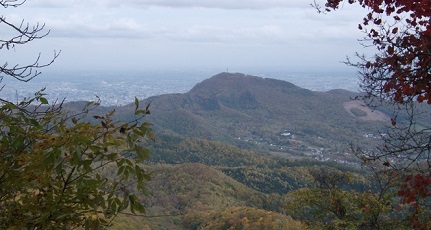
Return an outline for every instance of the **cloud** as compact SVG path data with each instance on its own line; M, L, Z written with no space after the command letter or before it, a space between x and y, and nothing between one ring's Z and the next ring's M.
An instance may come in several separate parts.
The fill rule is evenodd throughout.
M309 6L309 4L302 0L288 0L290 1L282 0L216 0L218 1L210 0L147 0L131 0L127 2L135 5L150 6L178 7L184 8L191 7L213 8L224 9L268 9L272 8L303 7Z
M33 3L46 8L30 11L37 15L21 14L31 21L44 22L51 31L50 37L69 38L76 41L82 38L90 40L127 43L134 42L161 44L208 46L215 45L234 47L252 46L269 48L278 46L283 47L306 47L310 44L342 43L350 40L354 42L361 37L357 32L356 19L362 19L356 16L356 9L342 10L326 15L319 15L309 5L309 1L299 0L217 0L125 0L121 1L107 0L63 0L61 5L51 0L40 0ZM232 10L234 9L257 9L255 10ZM291 7L305 7L300 9Z
M51 8L38 11L32 15L27 14L26 19L29 21L46 23L51 32L50 37L93 38L119 39L123 38L163 40L187 42L213 43L222 42L231 42L262 43L266 40L273 42L283 42L286 38L285 26L279 25L279 19L273 22L273 14L267 15L268 11L243 11L239 12L196 8L191 9L165 8L155 8L144 10L121 8L112 8L101 11L86 8L81 5L75 8L63 9ZM46 6L50 1L44 0ZM284 13L284 9L278 9ZM127 2L131 4L131 0Z
M221 43L244 44L282 43L289 40L289 35L281 28L275 25L266 25L259 27L245 27L237 28L217 26L191 26L178 28L173 26L166 27L147 26L140 24L134 20L129 18L122 18L105 24L89 23L84 21L70 20L45 20L49 26L52 32L50 37L86 38L115 39L146 39L170 41L177 42L200 43Z
M145 7L143 8L154 6L160 7L181 8L192 8L196 7L203 8L226 9L232 10L251 9L258 10L276 8L300 8L311 7L309 2L302 0L124 0L120 1L116 0L67 0L60 1L56 0L40 0L38 1L30 2L31 6L51 8L73 7L79 5L89 7L98 7L102 6L111 7Z
M37 21L44 22L51 32L49 37L65 37L74 39L77 38L144 38L149 36L149 34L157 31L151 31L149 28L132 18L120 17L114 20L103 20L90 14L80 13L75 13L64 18L60 18L43 16L35 17L30 21Z
M106 15L95 15L90 12L74 12L71 14L61 18L54 16L39 15L38 17L32 18L29 21L44 22L51 31L50 37L87 38L112 39L146 39L172 41L180 42L250 44L270 44L268 45L288 43L294 40L311 41L326 39L330 40L351 39L359 38L357 33L352 33L352 30L356 32L356 28L354 24L339 25L338 23L331 24L331 20L326 21L322 19L318 23L314 19L298 21L297 17L289 18L285 18L283 22L279 19L272 21L270 19L261 21L247 18L247 17L257 16L246 14L236 18L228 17L213 21L207 18L202 18L194 12L188 12L194 20L190 21L180 19L183 14L177 15L170 14L174 18L178 18L178 20L159 21L155 19L150 21L148 18L137 18L123 14L117 14L110 13Z
M263 44L264 43L284 42L289 39L287 33L280 27L273 25L264 25L266 26L256 27L230 28L226 27L194 26L180 30L168 30L171 32L166 35L166 39L189 42L208 43L234 43L238 44L257 43Z
M65 8L74 6L77 1L73 0L61 0L63 1L55 0L40 0L38 1L31 1L27 2L24 6L38 7L43 8Z

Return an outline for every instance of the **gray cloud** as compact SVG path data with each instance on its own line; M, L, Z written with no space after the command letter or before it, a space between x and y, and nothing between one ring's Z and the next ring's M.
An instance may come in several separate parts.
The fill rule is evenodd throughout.
M177 27L172 25L158 26L149 26L141 24L135 20L130 18L120 18L116 20L103 23L94 21L93 19L82 16L72 16L71 18L64 20L41 18L40 21L45 21L51 30L51 37L89 38L112 39L122 39L126 38L131 39L145 39L188 42L195 43L281 43L286 42L291 36L282 28L276 25L266 25L254 27L227 27L219 26L187 25L183 27Z
M109 7L118 7L122 6L129 7L147 7L156 6L160 7L183 8L199 7L202 8L227 9L233 10L250 9L258 10L260 9L283 8L301 8L310 7L310 3L305 0L125 0L121 1L115 0L66 0L61 1L55 0L41 0L29 2L30 6L49 8L58 8L71 7L80 5L84 5L88 7L94 6L98 7L102 6Z
M124 38L145 38L158 33L155 29L151 29L140 24L133 19L129 18L118 18L117 20L105 22L98 22L92 18L79 15L80 16L75 15L65 19L40 18L39 21L42 21L46 23L51 31L50 37L91 38L113 38L117 39Z
M63 1L55 0L41 0L37 1L29 1L24 5L22 7L28 6L32 7L49 8L65 8L74 6L77 2L76 0L61 0Z
M216 0L218 1L210 0L178 0L174 1L170 0L130 0L129 3L138 5L147 6L153 6L176 7L200 7L207 8L230 9L267 9L272 8L303 7L307 7L310 5L302 0L303 1L288 0L290 1L282 0L224 0Z
M47 28L52 30L46 47L54 45L63 50L64 66L69 66L69 62L91 66L93 61L98 63L117 62L129 67L133 63L138 66L142 63L151 66L180 66L192 63L196 65L218 65L237 64L253 66L260 62L264 65L302 65L313 56L313 62L326 61L336 63L344 58L344 54L352 54L351 47L346 41L356 44L357 34L357 23L362 17L361 13L357 14L356 9L351 8L321 16L309 5L312 0L121 0L37 0L30 1L18 9L10 18L16 18L18 23L24 17L26 21L46 23ZM81 57L86 56L85 64Z

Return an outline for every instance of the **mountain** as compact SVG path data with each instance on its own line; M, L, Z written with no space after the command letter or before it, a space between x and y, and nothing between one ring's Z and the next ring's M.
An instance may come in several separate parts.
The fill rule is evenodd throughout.
M343 186L343 190L368 191L374 186L367 179L367 174L356 167L351 166L356 159L350 152L350 143L367 145L374 144L378 139L364 137L364 134L376 133L389 119L385 113L373 110L358 101L352 100L357 94L343 90L333 90L326 92L316 92L298 87L288 82L235 73L221 73L199 83L188 92L180 94L168 94L152 97L140 102L141 106L150 104L151 115L144 119L152 123L157 137L155 143L147 143L146 147L151 148L151 158L144 163L152 178L146 186L150 194L141 198L147 209L148 217L131 216L120 216L113 225L117 229L303 229L305 225L289 217L282 199L296 189L313 187L314 179L312 171L338 171L350 175L352 182ZM102 114L112 109L116 110L115 119L129 120L134 111L135 105L131 104L123 107L98 107L94 112ZM68 109L78 112L85 102L68 103ZM343 161L345 165L336 164L333 160ZM303 160L305 158L313 158L321 161Z
M152 114L148 119L154 124L154 128L158 133L183 137L195 137L225 142L243 148L261 149L279 154L294 154L298 155L313 154L320 149L328 150L332 153L340 153L348 151L351 143L367 146L373 141L364 137L365 134L378 134L378 129L383 129L389 118L386 114L369 108L358 101L353 100L358 94L342 90L334 90L327 92L316 92L304 89L284 81L253 76L236 73L221 73L199 83L188 92L183 94L168 94L148 98L141 103L151 103L151 110ZM125 111L132 110L130 105L120 109Z
M241 74L221 73L199 83L188 92L181 94L168 94L152 97L140 102L142 106L151 103L150 109L152 114L145 119L154 124L153 128L157 136L156 141L145 146L151 148L151 158L146 162L151 165L164 164L173 164L198 163L213 167L254 190L268 194L272 193L283 194L305 186L310 182L310 177L303 171L317 163L295 163L296 160L307 159L316 159L330 164L337 160L346 166L359 165L358 160L351 152L350 144L367 146L365 149L379 141L377 128L384 128L388 118L384 113L369 108L358 101L352 100L357 94L343 90L333 90L326 92L315 92L298 87L288 82ZM115 109L119 119L129 120L135 106L133 104L126 106L106 109ZM82 103L74 103L70 105L77 110ZM102 113L103 108L99 107L97 112Z

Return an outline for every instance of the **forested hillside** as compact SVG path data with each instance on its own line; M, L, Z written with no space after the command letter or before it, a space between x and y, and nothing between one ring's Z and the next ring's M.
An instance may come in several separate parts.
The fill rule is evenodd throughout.
M383 107L381 111L374 110L354 99L358 94L342 90L334 90L327 92L313 92L282 81L239 74L221 73L196 85L190 92L183 94L169 94L145 99L141 104L150 104L151 113L148 118L157 137L154 142L149 140L143 145L150 148L151 154L143 165L152 177L146 187L149 194L140 194L139 198L146 206L146 216L119 216L114 225L119 229L126 227L140 229L211 229L218 228L227 229L231 227L265 229L303 229L307 225L319 229L328 224L342 226L346 223L360 222L367 223L373 220L373 214L358 217L361 207L369 205L379 207L383 201L376 198L374 192L378 192L381 188L372 170L361 167L361 160L353 154L351 146L370 148L381 141L380 132L389 120L389 108ZM99 107L91 112L98 114L116 110L114 119L127 120L134 109L134 105L119 107ZM77 110L82 103L66 104L69 109ZM378 210L379 215L385 216L387 209ZM334 197L329 199L319 199L323 196ZM338 214L341 207L344 211ZM421 123L427 125L428 120Z
M151 110L152 114L149 119L159 137L159 142L164 142L165 137L170 140L162 145L169 145L172 140L189 137L219 141L242 148L274 153L278 155L299 158L307 157L313 159L351 161L356 159L349 154L351 143L362 146L372 146L379 138L379 131L384 130L390 115L367 107L358 101L353 100L358 94L342 90L334 90L327 92L316 92L300 88L290 83L278 80L261 78L237 73L221 73L198 84L189 92L184 94L169 94L148 98L140 103L151 104ZM120 114L127 114L134 109L132 105L116 108Z
M327 92L315 92L300 88L287 82L239 74L222 73L198 84L189 93L163 95L143 100L140 104L150 104L151 115L147 118L153 123L153 128L157 135L155 142L147 142L152 154L145 164L151 175L151 180L147 186L149 194L140 196L147 209L148 217L118 217L117 222L118 229L125 225L140 228L146 226L150 229L213 229L222 226L250 226L274 229L304 229L304 224L291 219L290 215L298 216L286 207L291 193L303 189L311 189L316 187L316 171L344 172L351 179L340 187L345 190L361 193L374 188L367 178L367 172L359 167L358 159L349 153L350 144L372 144L379 140L364 137L364 134L378 134L378 127L384 128L383 123L387 118L383 113L369 109L351 99L358 95L341 89ZM95 113L116 109L118 119L126 119L133 109L133 105L121 107L99 108ZM79 102L68 106L79 108ZM338 164L335 160L343 160L345 164Z

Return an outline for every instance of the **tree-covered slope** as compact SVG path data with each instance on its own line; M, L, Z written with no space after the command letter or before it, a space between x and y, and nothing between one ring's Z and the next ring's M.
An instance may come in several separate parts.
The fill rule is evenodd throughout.
M258 192L238 182L214 168L201 164L181 164L177 165L156 165L149 168L152 173L152 178L147 187L150 192L149 196L140 196L146 206L148 216L138 217L120 216L114 224L114 228L120 229L125 226L144 229L212 229L220 224L239 227L244 226L265 226L269 229L280 229L275 226L289 226L293 229L300 229L302 225L284 214L277 212L282 210L280 201L282 197L278 195L269 195ZM244 225L244 217L248 218L247 225Z
M351 101L356 94L345 91L315 92L301 88L284 81L272 79L268 79L240 74L222 73L201 82L187 93L183 94L171 94L152 97L140 103L151 103L151 112L150 121L154 124L155 132L173 134L184 137L195 137L221 141L243 147L263 148L283 152L298 152L301 146L307 146L331 148L335 151L348 149L348 143L369 144L370 140L362 136L368 133L376 133L385 126L382 120L363 119L364 113L373 113L373 110L364 110L362 105L354 105L347 108L345 103ZM126 106L118 109L128 111L130 106ZM390 119L383 114L383 118Z
M367 179L366 173L351 165L351 160L356 159L350 152L350 143L369 145L379 140L364 137L364 134L377 134L377 129L383 127L388 118L386 113L375 111L350 99L358 95L341 89L327 92L313 92L282 81L238 74L222 73L200 83L186 94L168 94L146 99L140 104L150 104L151 115L147 117L157 135L155 142L148 141L145 145L151 148L151 158L145 162L151 174L152 179L147 186L150 195L141 197L141 201L145 203L148 216L140 217L119 216L116 223L118 230L125 227L141 229L189 229L226 227L259 228L266 225L277 230L274 226L302 226L286 215L284 200L294 191L300 189L309 189L315 186L315 172L337 171L347 175L353 180L341 187L347 191L367 192L374 187ZM100 107L93 111L96 115L113 109L117 111L115 119L125 120L134 110L134 105L111 108ZM350 164L338 165L332 159L325 162L307 160L310 153L324 157L332 152L337 158ZM80 103L70 104L72 110Z

